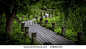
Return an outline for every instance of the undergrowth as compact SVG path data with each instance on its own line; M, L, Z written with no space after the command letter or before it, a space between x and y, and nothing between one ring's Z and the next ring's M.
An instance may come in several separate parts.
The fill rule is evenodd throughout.
M13 25L12 36L9 35L8 32L5 32L5 28L6 24L5 14L1 15L3 16L0 15L1 18L0 23L0 45L33 45L31 43L32 41L29 36L27 39L25 36L25 31L23 32L21 32L21 25L22 24L18 23L18 21L14 19ZM40 43L36 42L35 41L35 45L38 45Z
M71 21L69 21L71 20L67 21L64 19L65 18L63 13L63 15L57 14L57 16L54 15L52 18L43 19L41 26L43 26L44 28L45 24L45 20L48 20L48 24L47 24L46 28L52 30L52 23L55 23L55 27L54 32L58 34L56 35L62 35L62 26L66 26L66 30L65 37L66 38L76 43L77 43L78 39L77 37L78 35L78 28L80 30L78 27L77 31L74 29L76 28L71 25ZM83 44L86 44L86 38L85 40L86 36L84 34L83 40ZM40 21L40 20L38 20L37 22L39 25ZM64 18L61 18L62 17Z

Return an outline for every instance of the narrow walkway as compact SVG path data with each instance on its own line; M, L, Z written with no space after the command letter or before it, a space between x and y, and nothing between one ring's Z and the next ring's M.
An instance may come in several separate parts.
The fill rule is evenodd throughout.
M29 27L29 31L30 35L32 34L30 33L37 33L37 42L41 43L42 44L46 42L51 42L52 45L75 45L75 43L67 39L66 39L63 37L59 35L58 35L52 31L48 29L46 29L46 28L41 26L41 25L38 24L33 22L33 20L36 21L36 19L31 20L25 21L24 20L25 26L28 26ZM46 16L43 16L43 20L45 17ZM47 16L48 18L48 14L46 14ZM39 18L40 18L40 17L39 16ZM31 37L31 36L30 36L30 37Z

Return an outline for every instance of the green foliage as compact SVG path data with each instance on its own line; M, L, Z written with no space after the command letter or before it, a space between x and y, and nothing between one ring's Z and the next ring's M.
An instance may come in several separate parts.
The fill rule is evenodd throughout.
M5 42L5 41L10 39L11 38L7 32L5 32L6 19L5 18L5 14L4 12L1 16L0 14L0 44L6 43Z
M69 10L69 15L68 13L69 17L68 16L66 21L65 17L66 18L64 14L64 12L62 12L60 13L59 11L57 12L58 16L55 16L55 14L53 12L54 16L51 18L43 19L42 26L46 25L45 24L45 20L48 20L48 24L47 24L46 28L51 29L52 27L52 23L55 23L55 30L54 28L56 34L57 33L59 35L61 35L62 31L62 26L66 26L66 31L65 38L66 38L72 41L77 42L78 40L77 35L78 37L78 33L80 30L81 32L82 30L84 33L83 44L86 44L86 39L85 41L86 36L84 35L86 35L85 30L84 32L83 29L84 28L86 27L83 27L83 23L82 25L83 21L82 23L83 19L85 21L84 17L85 19L84 15L79 16L81 15L79 14L81 10L80 9L79 7L76 7L76 10L75 9L73 13L71 8L69 8L68 12ZM38 19L38 24L40 22ZM83 11L82 15L84 13ZM83 7L82 9L84 9ZM57 8L57 10L58 10L58 9ZM54 11L55 11L55 10L54 9ZM76 15L75 13L76 12ZM85 26L85 25L84 25L84 26Z
M58 0L20 0L22 1L18 0L12 0L8 1L2 0L9 4L13 6L9 6L7 5L6 7L6 4L2 4L4 3L0 2L0 9L1 10L0 13L0 30L1 34L0 37L2 37L0 43L2 43L7 40L10 39L10 38L6 32L5 31L6 19L5 15L6 16L4 12L6 10L5 6L6 8L7 6L9 10L7 11L10 11L11 14L14 6L12 5L15 4L17 5L18 3L18 9L19 9L16 15L19 19L23 21L33 19L33 14L35 14L35 17L40 17L38 16L37 15L38 12L40 16L41 14L40 15L41 10L47 10L50 15L51 11L52 13L53 11L54 17L46 19L44 19L41 25L44 26L45 24L45 20L48 20L48 23L46 28L51 29L52 27L52 22L55 23L55 32L59 35L61 35L61 31L62 33L61 28L62 26L66 26L66 34L65 38L70 39L72 41L76 42L77 40L77 32L79 31L83 31L84 33L83 43L86 44L86 32L85 34L86 30L86 24L85 26L86 20L85 21L86 17L86 4L85 2L81 3L83 0L78 0L80 1L74 0L71 1L67 0L60 0L62 1ZM12 33L13 31L13 36L11 37L14 37L10 42L10 43L9 42L5 44L28 44L29 44L32 42L28 39L30 38L25 38L24 36L24 32L21 32L21 26L15 19L13 25L13 29ZM22 20L22 16L24 16L24 20ZM40 23L39 19L37 22L38 23ZM28 15L30 15L30 18L28 18ZM15 37L16 35L18 37ZM4 13L3 15L1 14ZM55 12L56 10L56 14ZM5 36L7 37L4 37Z
M0 17L2 17L0 21L0 28L1 26L0 31L0 45L31 45L31 41L32 42L29 36L27 39L25 36L25 32L21 32L21 25L22 24L18 23L18 21L14 19L13 25L12 36L9 36L8 32L5 32L5 28L6 20L4 20L5 16L5 14L1 15L3 16L0 15ZM34 43L37 45L40 43L36 42Z

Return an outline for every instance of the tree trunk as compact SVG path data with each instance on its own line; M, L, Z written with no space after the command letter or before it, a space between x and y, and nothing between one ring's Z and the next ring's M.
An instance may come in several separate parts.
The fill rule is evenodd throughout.
M17 12L17 9L13 8L12 14L10 13L10 9L8 7L5 11L6 15L6 24L5 31L9 33L9 35L13 35L12 34L13 22ZM15 6L14 4L14 7L19 7L17 5Z
M10 33L11 36L12 34L12 30L13 22L13 18L12 17L10 18L11 15L8 13L6 13L6 24L5 31Z

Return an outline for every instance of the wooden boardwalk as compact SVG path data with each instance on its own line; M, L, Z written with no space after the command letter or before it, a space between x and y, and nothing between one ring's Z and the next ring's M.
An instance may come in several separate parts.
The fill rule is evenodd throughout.
M31 20L25 21L24 20L25 26L28 26L29 28L29 33L31 38L31 33L37 33L37 42L39 42L41 44L48 42L49 42L53 45L75 45L75 43L67 39L66 39L63 37L59 35L58 35L54 32L50 30L45 28L46 27L42 27L42 26L38 24L33 22L33 20L35 21L36 19ZM46 14L47 16L49 15L47 14ZM42 17L45 18L45 16ZM39 18L40 18L40 17L39 16Z

